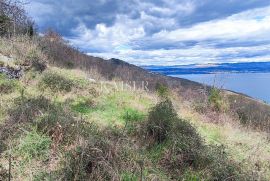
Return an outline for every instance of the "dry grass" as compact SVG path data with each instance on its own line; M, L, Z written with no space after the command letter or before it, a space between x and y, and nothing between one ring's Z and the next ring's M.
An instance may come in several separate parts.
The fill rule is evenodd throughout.
M28 60L30 55L34 53L35 54L42 60L47 60L47 58L45 54L40 50L39 45L39 38L37 37L30 38L27 36L20 36L16 37L12 37L11 39L1 38L0 39L0 45L1 49L0 53L6 56L11 58L18 63L23 63Z
M203 114L198 113L192 110L191 105L184 104L180 104L177 102L179 114L190 121L196 127L199 132L209 144L216 145L224 145L231 158L241 164L244 165L245 169L250 171L255 179L259 180L263 179L270 180L270 149L269 134L261 131L256 131L250 128L247 128L240 124L240 121L231 116L227 114L222 113L218 114L212 114L209 118L209 115ZM219 121L212 121L217 120Z
M32 110L35 115L30 117L31 121L27 122L23 120L18 132L7 140L2 140L11 150L23 141L19 139L23 134L25 130L36 128L35 120L44 121L45 125L39 127L50 128L49 131L38 132L38 134L44 134L51 139L50 156L48 160L33 159L26 163L21 159L24 153L19 153L13 160L13 180L44 180L50 178L50 173L53 179L67 178L80 179L91 178L95 180L139 180L142 169L145 180L169 180L172 172L162 168L168 168L168 163L175 165L180 163L171 161L172 151L177 144L165 145L164 150L158 147L149 151L147 146L141 140L142 135L140 130L148 114L149 109L158 103L158 95L140 90L117 90L114 81L102 82L102 78L95 69L85 72L78 69L69 69L57 68L50 65L46 71L54 71L72 81L74 85L70 92L52 94L50 90L40 91L38 85L44 73L39 73L31 70L26 72L20 81L21 87L10 94L2 95L0 101L0 119L6 121L13 116L8 117L7 110L20 111L16 107L14 99L23 96L28 99L17 107L22 106ZM253 174L251 179L263 180L263 176L270 180L270 146L267 134L242 127L228 112L215 112L210 109L203 113L194 112L192 101L180 98L177 91L171 91L170 95L174 106L181 119L188 120L191 124L184 122L189 127L194 126L197 130L191 129L203 137L208 145L224 145L227 153L232 162L241 164L245 170ZM7 56L12 56L18 60L26 60L27 56L22 52L30 53L34 51L42 58L46 58L38 47L37 42L21 38L11 41L0 40L1 53ZM197 171L188 165L186 171L180 175L187 180L195 180L210 173L208 168ZM173 130L173 136L178 139L172 141L181 145L181 139L186 136L178 125ZM8 148L0 156L0 173L3 165L4 170L8 170ZM48 100L55 110L51 111L37 104L41 96ZM125 124L128 119L135 119L137 124ZM162 153L162 161L157 163L154 158L160 159ZM101 88L101 82L108 89ZM181 148L175 154L180 156ZM176 158L180 161L185 158ZM114 79L116 83L120 79ZM190 164L190 160L184 163ZM180 173L178 169L174 173ZM220 169L219 174L224 172Z

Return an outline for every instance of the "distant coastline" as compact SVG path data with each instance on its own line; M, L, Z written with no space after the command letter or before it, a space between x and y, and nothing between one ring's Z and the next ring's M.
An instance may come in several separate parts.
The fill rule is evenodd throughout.
M147 66L141 66L141 67L150 71L153 72L159 73L165 75L174 75L195 74L207 74L228 73L270 73L270 62L245 62L243 63L231 63L211 64L207 64L199 65L201 64L184 65L164 66L157 66L153 65Z

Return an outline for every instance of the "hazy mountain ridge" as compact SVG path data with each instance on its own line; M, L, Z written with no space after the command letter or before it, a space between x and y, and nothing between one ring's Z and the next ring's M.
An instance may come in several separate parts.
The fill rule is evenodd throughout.
M231 63L211 64L206 64L202 65L198 64L186 65L166 66L141 66L144 68L153 72L162 73L160 74L166 75L187 74L204 74L225 73L266 73L270 72L270 62L243 62L239 63Z

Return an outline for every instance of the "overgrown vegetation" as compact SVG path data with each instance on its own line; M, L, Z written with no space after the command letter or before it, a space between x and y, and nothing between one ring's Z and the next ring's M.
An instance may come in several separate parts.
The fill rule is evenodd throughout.
M0 3L0 35L3 36L9 37L19 35L24 35L33 36L35 33L34 22L27 15L23 7L23 3L19 1L16 0L12 1L5 0L1 0Z
M29 64L31 68L35 70L36 71L43 72L47 67L46 61L39 56L37 51L33 50L29 52L26 58L28 60L23 62L25 63L23 64Z
M51 141L50 137L43 135L39 134L36 130L29 131L31 132L26 131L24 135L20 139L19 144L15 149L15 154L20 155L24 161L29 161L33 159L38 159L44 160L49 158L49 151L51 143Z
M157 93L160 98L167 98L169 95L169 91L168 87L162 84L158 83L157 83L155 87Z
M3 94L8 94L14 92L19 86L17 81L15 80L9 80L7 76L2 74L0 74L0 92L1 96Z
M151 112L150 110L147 126L147 132L148 136L153 138L155 142L160 143L161 143L165 140L166 140L173 126L173 125L177 118L177 115L174 109L173 110L172 102L168 99L164 101L159 103L159 104L152 108Z
M210 89L209 96L208 100L210 104L214 110L219 112L222 111L226 111L227 107L227 104L225 98L224 98L220 89L213 87Z
M147 123L147 134L146 138L150 145L150 150L155 149L159 154L155 159L161 166L164 169L171 174L173 179L185 179L187 173L191 170L198 174L192 176L191 178L215 180L224 180L228 179L235 180L248 180L249 178L248 174L243 175L243 171L237 164L230 160L223 147L207 145L197 132L195 128L187 121L182 119L179 119L172 105L171 101L168 99L159 103L150 111ZM156 150L157 146L159 151Z
M74 86L74 82L71 80L56 72L52 71L49 71L44 73L42 78L40 82L40 87L45 89L49 89L53 92L55 93L60 92L69 92L71 91L73 86Z
M257 180L269 180L270 172L267 166L267 162L262 159L255 161L253 167L246 166L250 163L247 158L241 160L236 152L236 148L248 154L245 150L247 144L243 144L243 138L236 140L233 146L225 142L220 131L213 131L206 127L191 124L189 118L184 118L179 107L186 106L184 102L169 98L173 96L165 81L159 81L150 76L149 80L152 80L150 90L155 90L157 94L140 90L118 90L109 82L105 82L107 90L101 90L99 79L114 79L116 75L128 71L132 77L139 81L145 75L136 69L130 73L130 69L123 66L121 70L117 65L124 65L121 61L114 59L111 63L95 58L90 58L69 46L58 34L52 31L47 31L44 37L13 36L0 39L1 53L10 58L10 63L23 69L24 73L20 80L16 81L0 74L0 92L1 96L0 113L1 124L0 131L0 180L6 180L10 176L15 180ZM207 109L219 116L226 113L227 103L220 90L212 88L201 109L198 109L201 114ZM0 24L10 21L5 17L1 17ZM75 68L88 69L87 73L75 69ZM244 115L239 119L243 121L250 118ZM266 156L269 152L265 148L262 153ZM11 176L8 170L11 164ZM5 61L0 66L7 66ZM263 170L260 174L257 167ZM5 29L3 36L8 34ZM56 65L65 68L55 68ZM205 119L202 115L200 119ZM263 144L268 145L268 141ZM204 125L207 123L199 122ZM91 79L99 77L95 80Z

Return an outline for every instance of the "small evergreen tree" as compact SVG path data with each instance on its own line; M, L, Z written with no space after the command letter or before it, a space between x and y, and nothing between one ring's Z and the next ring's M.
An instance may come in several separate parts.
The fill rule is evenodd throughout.
M169 94L169 90L167 86L163 85L164 84L157 83L155 88L157 93L160 98L166 98L164 99L168 98Z

